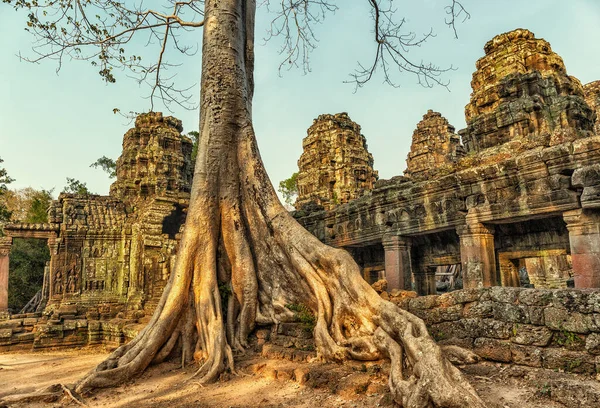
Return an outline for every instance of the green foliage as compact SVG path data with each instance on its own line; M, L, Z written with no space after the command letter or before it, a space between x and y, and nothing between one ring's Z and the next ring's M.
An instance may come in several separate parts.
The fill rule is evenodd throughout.
M10 254L9 279L9 293L8 300L9 308L15 312L20 311L42 287L45 263L50 259L49 249L45 240L31 239L14 239Z
M75 194L76 195L86 197L92 194L87 187L86 183L81 182L75 179L67 177L67 184L64 188L62 192L63 193Z
M288 205L292 205L293 201L298 194L298 188L297 184L298 172L296 172L291 175L291 177L280 182L279 185L278 190L282 195L285 201Z
M539 384L538 386L537 393L536 391L537 396L542 397L550 398L551 396L551 386L547 383L542 383L544 384Z
M89 166L97 169L99 167L108 174L111 179L116 177L116 162L112 159L109 158L105 156L102 156Z
M297 320L304 324L304 330L312 332L316 324L316 318L312 310L305 305L301 304L289 304L285 307L295 313Z
M7 184L9 184L14 180L8 176L6 169L0 166L0 199L4 195L7 190ZM3 202L0 202L0 222L6 222L10 220L11 213ZM4 162L0 157L0 163ZM0 233L1 235L1 230Z
M554 334L554 338L556 343L561 346L570 347L575 347L582 346L585 342L576 334L563 329L561 331Z
M199 132L195 131L192 131L187 134L192 140L193 144L191 158L192 163L195 163L197 155L198 149L199 136Z
M30 203L26 215L25 219L22 221L29 223L44 223L48 222L48 210L52 201L52 190L45 190L35 190L32 194Z

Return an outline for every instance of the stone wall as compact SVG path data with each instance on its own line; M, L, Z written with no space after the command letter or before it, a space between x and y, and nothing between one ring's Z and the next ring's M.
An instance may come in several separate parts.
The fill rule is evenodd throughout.
M460 346L471 349L484 359L527 366L594 374L600 371L600 290L548 290L501 287L479 289L466 289L445 294L417 297L415 293L396 291L383 295L402 308L424 319L431 334L439 344Z
M360 133L361 127L349 118L346 112L333 115L320 115L309 129L307 137L303 139L303 152L298 162L299 171L298 176L298 196L295 206L298 210L309 203L316 204L328 209L362 196L372 188L379 175L373 169L373 158L367 149L366 138Z

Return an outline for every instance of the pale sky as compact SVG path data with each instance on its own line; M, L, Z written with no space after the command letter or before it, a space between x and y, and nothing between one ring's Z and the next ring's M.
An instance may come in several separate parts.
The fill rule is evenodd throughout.
M431 26L437 35L415 53L416 59L424 58L440 65L458 67L444 77L450 81L450 91L440 87L431 89L420 87L409 73L398 77L402 87L396 89L382 83L382 77L377 77L355 94L352 86L344 83L359 60L368 63L374 50L366 0L346 0L335 15L331 15L316 29L320 42L311 57L313 71L305 75L299 70L277 74L280 60L278 43L257 41L255 78L254 123L261 153L272 182L276 184L297 170L297 161L302 151L301 142L314 118L323 113L348 112L351 118L361 125L381 179L402 174L414 129L428 109L439 111L459 130L465 127L464 110L471 92L470 83L476 60L483 55L483 45L497 34L522 27L549 41L554 51L563 57L568 73L585 83L600 79L600 0L462 0L472 19L458 25L459 40L444 24L444 7L450 0L428 0L398 3L399 13L407 17L407 28L426 33ZM10 176L17 180L10 187L55 188L55 195L64 188L66 176L85 181L92 192L107 194L111 182L101 170L89 168L90 164L103 155L117 159L121 151L122 136L132 124L112 112L113 108L140 112L149 110L148 90L122 75L118 75L116 84L105 85L89 62L66 62L57 76L53 61L35 65L19 61L17 54L28 55L33 38L23 29L26 16L0 4L0 155ZM198 84L200 73L200 54L185 60L177 79L182 85ZM175 109L173 115L184 121L184 132L198 129L198 112ZM257 18L257 38L263 37L270 16L260 9ZM191 41L200 43L202 33L198 29ZM199 87L195 85L194 93L199 96Z

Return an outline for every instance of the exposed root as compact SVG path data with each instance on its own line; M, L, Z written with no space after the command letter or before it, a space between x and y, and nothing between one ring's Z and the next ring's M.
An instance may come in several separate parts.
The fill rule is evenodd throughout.
M73 401L77 404L84 407L88 407L88 405L84 403L81 397L80 397L73 391L68 387L63 384L60 384L61 387L65 394Z
M217 379L227 369L235 372L233 351L242 352L247 345L248 335L257 323L274 324L287 321L294 315L284 305L303 304L313 312L317 322L313 331L319 359L341 361L351 358L368 360L387 355L393 361L389 385L396 401L404 407L482 408L483 404L474 391L431 338L422 320L381 299L362 277L359 268L346 251L326 246L300 226L281 205L261 161L251 120L253 49L255 1L222 0L205 2L205 17L200 134L195 172L185 229L178 250L177 262L154 315L145 329L130 343L117 349L108 359L78 383L77 392L120 384L141 373L151 362L164 360L179 347L182 355L182 365L192 357L202 363L192 378L200 377L197 384L201 386ZM466 362L469 357L451 349L448 355Z

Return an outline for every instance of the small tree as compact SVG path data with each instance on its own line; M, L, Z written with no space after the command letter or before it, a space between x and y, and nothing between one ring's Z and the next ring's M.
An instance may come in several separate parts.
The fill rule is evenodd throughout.
M6 205L3 198L7 190L7 184L10 184L15 179L10 178L7 173L6 169L0 166L0 225L10 220L11 214ZM0 164L4 162L0 157ZM0 236L2 231L0 227Z
M298 188L297 184L298 172L295 172L287 179L280 181L279 184L278 190L282 195L286 204L292 206L298 194Z
M87 187L86 183L80 181L76 179L67 177L67 184L62 191L62 193L74 194L78 196L86 197L92 194Z
M95 169L99 167L108 174L111 179L116 177L116 162L112 159L105 156L102 156L89 166Z
M195 131L190 131L189 133L188 131L188 135L192 140L193 144L191 157L192 163L195 163L197 155L198 149L199 136L199 132Z

